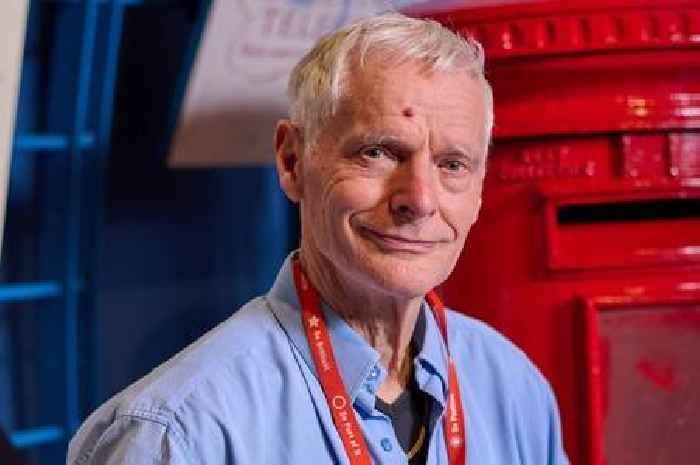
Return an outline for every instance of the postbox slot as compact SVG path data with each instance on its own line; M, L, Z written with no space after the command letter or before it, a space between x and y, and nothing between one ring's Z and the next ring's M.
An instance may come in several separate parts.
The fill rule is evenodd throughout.
M679 264L700 264L700 198L694 197L639 199L549 200L546 210L548 267L553 270L583 270L629 268L650 265Z
M625 222L680 219L685 218L700 218L700 199L666 199L664 200L651 200L643 201L571 205L563 205L558 207L557 216L557 222L562 225L609 222Z

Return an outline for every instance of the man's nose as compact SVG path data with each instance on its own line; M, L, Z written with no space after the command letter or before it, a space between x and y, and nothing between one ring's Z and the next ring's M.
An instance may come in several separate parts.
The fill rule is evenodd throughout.
M392 187L393 191L390 200L390 207L392 212L401 223L415 222L433 215L437 208L437 184L436 173L431 169L433 165L423 160L407 160L397 173Z

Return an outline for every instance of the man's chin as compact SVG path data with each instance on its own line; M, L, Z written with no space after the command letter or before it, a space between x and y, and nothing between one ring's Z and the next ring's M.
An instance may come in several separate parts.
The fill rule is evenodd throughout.
M389 269L375 269L371 271L370 278L377 292L399 298L408 299L419 297L423 297L427 292L442 283L443 280L434 273L426 273L425 271L413 270L409 268L402 270L387 268Z

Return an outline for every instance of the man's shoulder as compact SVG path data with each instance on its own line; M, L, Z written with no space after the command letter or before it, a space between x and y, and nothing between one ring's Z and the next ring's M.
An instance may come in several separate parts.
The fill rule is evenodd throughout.
M458 312L450 310L448 315L451 343L451 350L456 350L459 355L465 359L465 363L471 365L475 364L488 367L489 373L493 376L506 376L513 381L514 376L520 378L523 387L537 385L545 389L549 389L548 383L540 371L525 353L514 343L503 334L485 322ZM511 385L517 387L517 383Z
M249 369L266 363L265 357L270 355L270 343L281 342L282 333L267 307L264 297L258 297L247 303L226 320L218 325L146 376L132 385L120 394L123 408L132 408L168 411L174 410L202 384L217 383L228 371Z
M450 329L450 350L459 371L464 375L459 379L467 384L466 409L482 419L485 427L493 432L492 437L515 438L510 444L518 444L517 452L513 457L519 456L522 463L534 463L567 464L568 460L562 448L559 417L556 399L548 381L526 354L505 336L484 322L455 312L450 312L448 318Z
M527 361L526 355L513 342L500 332L485 322L476 318L469 316L454 310L448 310L448 326L450 330L450 337L455 338L457 343L464 343L477 344L486 350L495 352L507 357L519 360Z
M221 413L220 408L228 402L237 399L245 403L246 386L242 384L258 378L274 384L275 370L269 368L277 363L274 355L289 349L289 345L284 334L269 309L265 297L259 297L249 302L224 321L147 375L117 394L104 404L88 418L70 444L74 453L92 444L109 428L125 420L158 425L176 437L184 438L188 433L189 416L200 415L205 411Z

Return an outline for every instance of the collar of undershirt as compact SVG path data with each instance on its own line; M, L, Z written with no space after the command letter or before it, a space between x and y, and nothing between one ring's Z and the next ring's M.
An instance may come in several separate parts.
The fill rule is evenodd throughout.
M414 379L393 403L389 404L377 397L375 401L375 408L387 416L390 420L398 441L409 457L411 463L420 463L424 454L424 441L429 427L430 411L430 399L416 384Z

